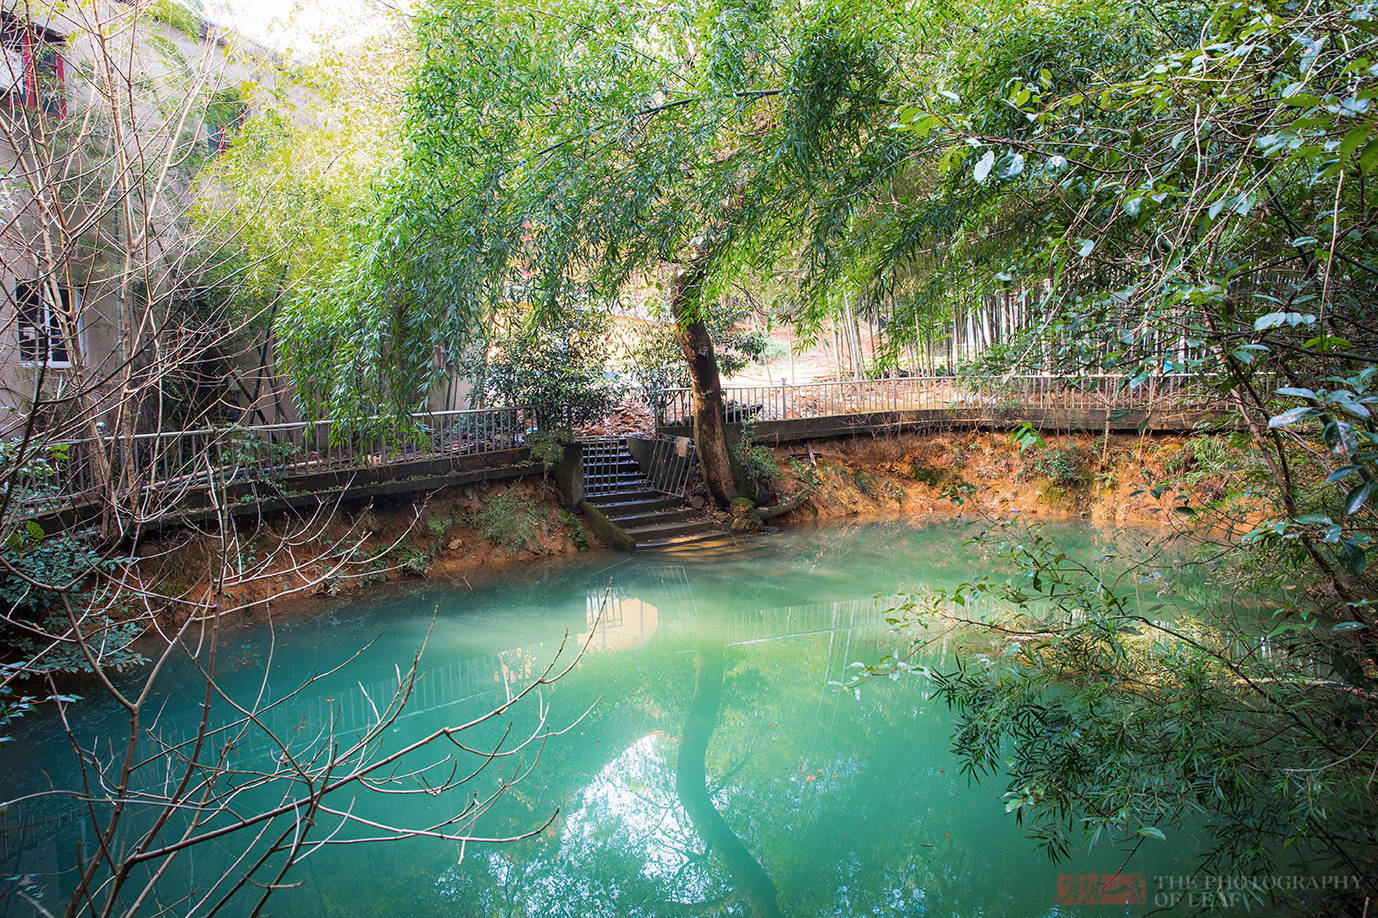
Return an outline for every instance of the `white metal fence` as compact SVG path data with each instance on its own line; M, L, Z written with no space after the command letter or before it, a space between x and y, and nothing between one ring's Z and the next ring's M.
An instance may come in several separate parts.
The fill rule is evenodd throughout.
M662 436L657 438L653 446L649 466L646 471L647 480L652 489L664 494L682 497L688 497L695 479L697 457L693 441L687 438Z
M18 445L11 441L0 472L0 488L11 488L10 512L25 515L82 502L103 491L106 496L125 497L175 492L209 484L212 479L222 482L261 480L333 470L360 469L420 460L493 452L518 447L534 421L527 408L489 408L414 414L406 424L384 423L357 425L362 431L340 434L332 421L301 422L199 429L36 443L21 457L15 454Z
M1029 410L1191 409L1212 403L1212 394L1187 374L1154 376L1133 387L1126 376L1105 374L1080 377L1029 375L974 379L948 376L904 377L753 387L724 387L725 412L728 421L800 419L902 411L984 409L991 414ZM692 399L689 388L665 389L658 405L657 419L660 427L691 423Z
M350 426L356 431L342 435L333 421L226 427L44 442L17 457L15 442L0 443L0 496L9 488L9 514L22 516L96 499L144 498L170 502L182 491L221 482L264 480L331 470L359 469L426 459L483 453L515 448L537 421L531 410L523 406L416 413L406 425L382 421ZM1028 375L977 379L946 376L906 377L723 389L728 421L800 419L922 410L961 412L965 409L990 418L1032 410L1186 409L1208 407L1213 395L1187 375L1158 375L1133 386L1119 374L1078 377ZM669 389L654 400L658 427L691 423L691 392L687 389ZM665 462L672 471L664 489L681 491L690 463Z

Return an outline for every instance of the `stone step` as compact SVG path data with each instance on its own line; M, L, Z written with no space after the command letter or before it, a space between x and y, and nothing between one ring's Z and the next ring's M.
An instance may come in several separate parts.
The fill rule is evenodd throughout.
M586 474L591 470L601 472L610 470L627 471L639 471L639 465L628 455L621 457L612 457L591 462L586 459L584 466Z
M589 474L584 474L584 481L645 481L645 477L638 471L601 471L601 473Z
M628 535L635 539L638 545L657 543L687 535L718 531L716 524L706 520L685 520L656 525L648 525L626 530Z
M637 538L637 550L651 550L667 548L685 544L718 538L722 536L722 530L712 522L703 521L690 526L686 526L673 533L667 533L657 538Z
M768 545L758 539L743 539L720 528L711 533L697 534L653 544L639 544L638 548L662 548L669 554L679 554L685 563L700 564L712 564L725 558L747 557L768 552Z
M597 506L612 518L636 516L662 510L669 510L676 509L684 505L684 501L680 498L658 495L651 499L624 501L613 503L605 503L605 498L601 496L590 497L589 501Z
M645 479L639 472L617 472L619 473L584 475L585 484L623 482L644 483Z
M618 525L630 534L635 535L637 531L650 527L691 520L697 516L698 512L688 507L683 507L678 509L662 509L638 514L610 516Z
M663 499L664 495L659 492L643 487L623 490L609 491L586 496L588 501L606 513L607 509L622 504Z
M598 506L602 507L606 504L628 503L637 500L650 500L664 496L650 489L643 483L626 487L586 490L585 495L588 500ZM632 498L625 495L637 495Z

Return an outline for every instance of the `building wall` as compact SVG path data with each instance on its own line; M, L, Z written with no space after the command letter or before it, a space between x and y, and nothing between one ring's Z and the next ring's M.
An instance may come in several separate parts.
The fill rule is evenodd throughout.
M118 374L122 360L120 341L130 337L127 321L159 322L157 309L141 315L117 308L123 297L137 296L146 286L155 301L169 291L189 240L181 236L186 207L193 197L195 159L210 155L204 101L208 93L228 87L252 104L256 94L270 92L284 78L276 61L266 52L192 21L160 22L127 3L95 0L43 15L36 4L6 3L12 22L28 12L27 23L46 45L62 40L65 113L36 111L31 91L0 94L0 434L31 409L40 374L46 398L60 397L84 381L99 385ZM42 368L20 360L15 285L43 275L58 276L83 290L80 313L82 368ZM165 169L159 164L149 170L150 183L162 190L154 205L123 208L112 156L119 149L135 164L173 135L186 159ZM117 94L123 117L112 118L105 67L93 36L102 26L134 50L116 77L131 76L136 91ZM123 283L126 243L131 237L144 239L132 263L145 267L133 288ZM291 398L273 397L282 382L270 376L258 384L260 408L291 405ZM52 187L49 176L62 176L67 193L58 207L52 207L52 195L35 189ZM249 377L258 369L247 354L236 358L236 376ZM172 335L169 347L177 347L187 335Z

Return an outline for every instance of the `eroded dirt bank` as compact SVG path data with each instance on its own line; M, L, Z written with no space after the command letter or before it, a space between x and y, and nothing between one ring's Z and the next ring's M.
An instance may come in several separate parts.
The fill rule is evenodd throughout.
M146 582L158 582L160 592L175 591L188 599L186 606L168 617L175 622L214 602L240 620L253 621L268 615L314 607L339 597L391 581L427 578L441 582L472 583L526 562L603 548L576 516L560 508L554 487L543 479L446 489L401 500L338 508L317 518L283 516L242 528L225 538L215 533L183 531L144 543L139 549L138 574ZM243 567L245 576L219 582L220 571ZM237 560L222 564L222 552Z
M1169 525L1181 515L1179 506L1218 498L1226 484L1218 465L1197 442L1183 436L1050 436L1040 445L1019 446L1008 433L954 432L939 434L820 441L773 449L783 474L776 490L783 500L797 493L811 476L818 477L814 493L804 508L779 519L780 524L861 517L982 515L1003 516L1015 512L1035 516L1082 518L1095 525Z
M560 508L555 490L547 480L531 479L519 482L445 490L407 500L339 510L323 523L298 518L263 521L254 531L242 530L224 544L216 535L185 532L142 545L139 575L175 588L190 600L178 619L219 592L221 607L249 621L273 614L314 606L377 584L411 578L470 584L532 561L603 548L577 517ZM769 502L787 499L816 478L813 496L801 509L772 521L777 526L856 518L985 516L1076 517L1096 525L1168 525L1180 518L1177 508L1185 496L1196 502L1217 497L1224 485L1218 466L1190 438L1074 435L1046 438L1042 444L1020 448L1007 433L958 433L816 441L772 450L780 469ZM250 575L217 585L220 551L239 553Z

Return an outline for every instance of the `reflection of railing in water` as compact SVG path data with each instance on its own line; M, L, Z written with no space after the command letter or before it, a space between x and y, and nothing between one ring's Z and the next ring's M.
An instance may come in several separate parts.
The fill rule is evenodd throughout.
M383 712L399 691L395 677L342 688L337 692L301 696L283 707L270 709L257 717L264 727L250 727L234 745L233 768L271 767L281 753L274 735L298 755L308 744L334 740L345 744L377 723L374 707ZM546 666L554 649L541 642L535 644L438 665L421 664L420 673L398 722L490 695L505 701L527 686ZM62 825L74 823L86 829L90 817L75 808L48 803L40 806L20 805L0 813L0 865L21 853L15 844L48 826L50 839ZM141 759L192 740L193 736L160 731L155 739L145 736L138 745ZM136 773L149 779L133 789L136 794L158 795L178 780L175 772L144 770ZM224 744L231 732L215 734L215 745Z
M897 633L887 628L886 614L900 603L899 595L880 596L755 609L735 605L721 620L725 642L742 649L772 641L815 640L811 678L817 685L846 679L851 663L878 661L883 655L907 649L914 632ZM635 584L590 585L586 595L583 622L589 628L602 608L601 628L618 628L638 637L630 643L592 641L593 653L652 646L660 653L692 653L701 615L686 566L666 565L642 573ZM543 670L555 652L556 642L536 643L443 663L426 662L402 720L478 699L507 700ZM336 736L356 735L375 721L364 691L381 710L396 691L396 677L389 676L358 685L319 686L315 693L269 713L265 724L282 739L306 744L334 717ZM21 806L0 816L0 863L14 863L13 859L62 835L68 838L89 825L89 818L59 811L53 803L40 807ZM279 751L263 731L255 729L237 749L236 764L275 761ZM952 610L972 619L989 617L1009 606L993 596L975 598ZM939 634L927 655L928 662L945 666L956 645ZM827 716L847 716L845 704L837 712L822 708ZM164 744L179 741L164 733ZM647 732L664 726L648 723ZM820 705L833 703L825 695ZM824 742L814 737L806 745ZM575 642L572 633L568 653Z
M421 672L400 721L489 696L506 701L539 675L555 652L555 645L543 642L441 664L422 661ZM696 615L688 572L681 566L666 567L650 590L590 590L585 605L589 624L601 606L605 612L600 628L612 626L637 630L642 639L623 645L591 643L591 652L622 650L644 646L652 640L671 641L687 650L692 647L692 628ZM398 688L394 677L302 696L261 716L264 726L296 752L308 742L316 742L332 722L335 738L357 736L375 722L373 708L384 709ZM884 599L871 599L812 604L765 610L738 610L727 621L727 642L740 645L875 627L888 605ZM37 833L51 839L64 824L75 823L85 828L89 818L59 811L35 812L26 804L0 814L0 863L16 855L14 844ZM275 762L280 750L265 730L252 727L236 745L236 767ZM163 731L156 745L150 738L141 742L141 757L193 738ZM153 794L173 775L165 772L140 789ZM836 678L849 661L839 657L829 662L830 677Z

